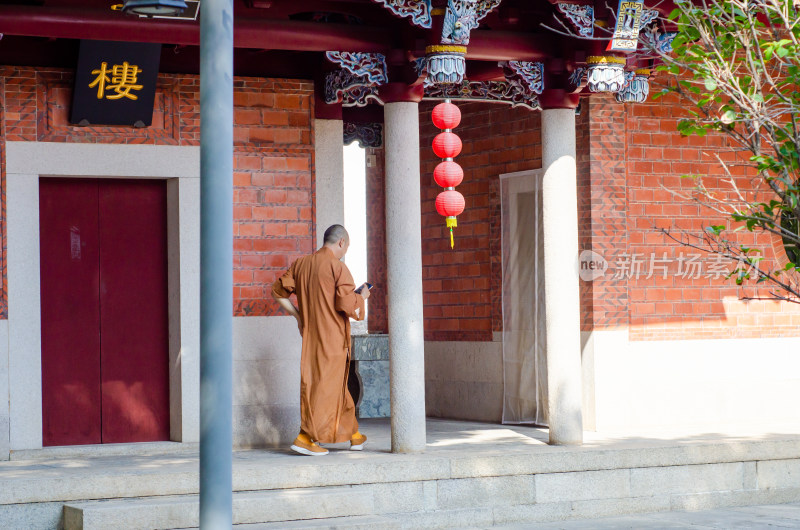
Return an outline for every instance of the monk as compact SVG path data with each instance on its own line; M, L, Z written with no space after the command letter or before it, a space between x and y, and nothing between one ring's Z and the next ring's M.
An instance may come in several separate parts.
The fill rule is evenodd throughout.
M318 443L337 443L350 441L350 450L363 450L367 437L359 432L354 403L347 386L351 346L349 318L363 320L365 313L365 301L369 296L369 289L366 283L356 292L353 278L346 265L341 260L349 248L349 235L342 225L333 225L325 231L323 246L313 254L296 260L284 274L275 281L272 287L272 294L285 311L295 317L302 339L301 368L301 430L290 449L301 454L321 457L329 452ZM297 297L297 308L288 298L293 294Z

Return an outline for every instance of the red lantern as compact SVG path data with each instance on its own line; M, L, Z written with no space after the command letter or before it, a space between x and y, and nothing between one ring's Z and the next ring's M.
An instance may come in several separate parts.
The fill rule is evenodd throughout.
M435 154L440 158L447 159L438 164L434 170L434 178L437 184L447 189L437 196L435 206L438 213L446 218L446 225L449 229L451 249L454 245L453 228L457 227L457 216L462 213L465 207L465 200L462 194L452 189L463 181L464 171L458 164L451 160L460 154L462 147L461 139L449 130L458 126L461 119L461 113L457 106L453 105L448 98L444 102L435 106L432 113L432 121L437 128L446 130L437 135L433 140L432 146Z
M461 116L461 112L457 106L449 102L444 102L435 106L432 112L432 120L435 126L440 129L452 129L456 127L460 124Z
M453 190L446 190L439 193L435 202L436 209L439 214L446 217L455 217L461 214L465 207L465 201L464 197L460 192Z
M455 134L451 132L442 132L435 137L432 145L434 153L440 158L454 158L461 152L462 146L461 139Z
M452 161L443 161L438 164L434 170L434 178L436 183L440 186L445 188L458 186L462 181L464 176L464 172L460 165Z

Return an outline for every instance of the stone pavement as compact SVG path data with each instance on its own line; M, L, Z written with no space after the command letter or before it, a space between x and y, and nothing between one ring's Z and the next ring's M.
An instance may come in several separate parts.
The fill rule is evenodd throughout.
M800 528L800 503L726 508L695 512L667 512L617 517L559 522L555 523L517 524L492 527L507 530L539 529L544 530L594 530L617 529L733 529Z

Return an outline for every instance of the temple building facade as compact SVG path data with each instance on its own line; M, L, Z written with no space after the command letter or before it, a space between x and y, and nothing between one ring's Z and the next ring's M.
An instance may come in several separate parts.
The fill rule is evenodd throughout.
M233 347L235 447L274 447L289 444L299 428L300 335L270 296L271 283L296 259L317 249L327 226L344 222L343 145L356 141L365 149L368 280L377 286L369 300L368 332L354 340L353 392L361 396L363 416L391 415L399 452L425 449L425 417L550 426L550 443L581 443L583 430L634 433L670 428L693 429L754 425L766 431L795 420L800 391L800 305L744 298L763 292L725 278L732 265L682 245L666 234L696 233L726 220L681 196L694 185L681 175L702 174L722 193L729 192L720 163L738 160L724 136L682 137L675 128L687 110L676 97L651 98L666 77L656 72L658 54L634 53L641 33L664 51L674 35L653 7L640 3L633 27L603 4L512 0L430 2L391 0L330 2L235 2ZM44 447L154 441L197 442L199 438L200 163L198 41L196 14L179 19L138 19L89 0L54 6L49 2L0 5L0 186L3 282L0 297L0 461L17 451ZM459 107L461 120L452 130L463 146L453 159L465 172L456 190L465 200L452 231L435 206L441 189L432 176L441 159L430 147L442 130L433 124L434 107L445 99ZM744 233L769 261L787 263L783 241ZM748 168L736 165L733 176L741 190L755 190Z

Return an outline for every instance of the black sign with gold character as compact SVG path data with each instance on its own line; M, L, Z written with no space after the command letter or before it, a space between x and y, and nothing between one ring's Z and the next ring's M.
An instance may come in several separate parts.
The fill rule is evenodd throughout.
M161 48L160 44L81 40L70 119L71 123L79 125L129 125L141 127L151 126Z

